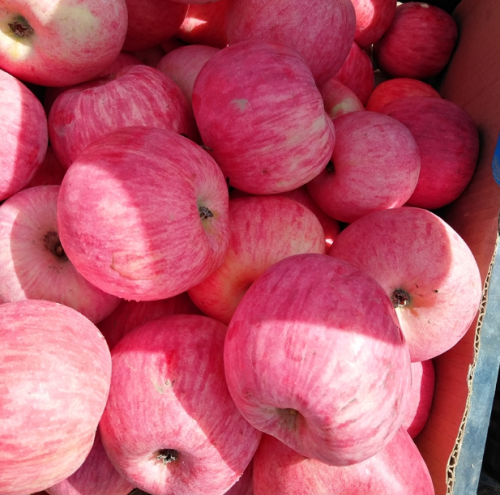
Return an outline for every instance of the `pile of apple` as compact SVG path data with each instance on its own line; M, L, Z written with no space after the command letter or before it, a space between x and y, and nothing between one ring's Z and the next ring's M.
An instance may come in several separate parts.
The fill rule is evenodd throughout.
M193 3L151 0L0 0L0 373L0 495L24 495L43 490L52 495L125 495L136 488L154 495L434 494L429 471L412 439L423 429L431 407L434 382L432 359L456 345L477 316L482 289L478 267L466 243L433 211L455 200L472 180L480 146L476 126L465 110L442 98L429 82L445 68L457 42L457 27L451 15L430 4L389 0L222 0Z

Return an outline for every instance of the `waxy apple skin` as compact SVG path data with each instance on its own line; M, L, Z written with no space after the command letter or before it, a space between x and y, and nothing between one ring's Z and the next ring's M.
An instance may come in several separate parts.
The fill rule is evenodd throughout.
M127 300L156 300L174 296L199 283L220 265L228 243L228 188L219 167L203 149L188 139L174 132L146 127L129 127L107 135L87 147L68 170L62 182L58 203L58 225L61 242L68 257L83 276L102 290Z
M261 431L272 435L303 455L333 465L347 465L363 461L381 450L392 438L401 424L411 383L410 357L391 302L383 290L372 278L345 262L320 254L302 254L289 257L275 264L256 280L240 302L229 324L224 351L226 378L229 390L238 408L251 424Z
M226 325L207 317L196 315L173 315L151 321L137 328L125 336L112 351L113 371L109 400L99 426L104 446L114 465L134 485L149 493L160 495L218 495L227 491L240 478L252 459L262 434L250 426L238 411L229 394L224 377L223 352Z
M473 254L460 236L438 216L427 210L413 207L403 207L369 214L351 224L339 234L329 251L329 255L347 261L372 277L382 286L395 305L397 314L410 351L412 362L428 360L446 351L456 344L469 328L477 314L482 294L482 285L479 270Z
M78 312L63 305L41 300L30 300L0 304L0 384L0 415L2 419L0 438L0 494L5 495L24 495L48 488L68 477L80 467L91 449L97 427L107 401L111 378L111 356L105 340L93 323Z

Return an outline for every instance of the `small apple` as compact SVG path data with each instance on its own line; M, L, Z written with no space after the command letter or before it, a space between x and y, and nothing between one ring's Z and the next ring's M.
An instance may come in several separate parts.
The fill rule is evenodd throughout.
M356 31L354 41L362 48L368 47L380 39L390 26L395 14L397 3L393 0L352 0L353 5L356 13Z

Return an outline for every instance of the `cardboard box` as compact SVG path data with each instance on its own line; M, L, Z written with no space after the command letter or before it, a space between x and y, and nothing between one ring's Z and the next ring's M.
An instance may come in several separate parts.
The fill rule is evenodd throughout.
M498 240L498 223L500 204L500 189L493 178L492 167L500 124L500 0L462 0L452 13L459 26L459 41L451 62L444 75L440 88L443 97L456 103L470 114L476 123L480 132L481 148L478 166L472 182L457 201L438 212L465 240L473 252L478 263L485 289L479 316L466 335L454 348L435 359L436 375L436 392L429 422L416 441L427 463L435 485L436 495L471 495L477 491L490 415L498 373L500 353L500 260L495 263Z

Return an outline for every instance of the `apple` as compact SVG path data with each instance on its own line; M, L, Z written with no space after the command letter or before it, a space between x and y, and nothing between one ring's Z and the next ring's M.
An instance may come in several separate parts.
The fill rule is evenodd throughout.
M352 0L353 5L356 13L356 29L354 41L361 47L368 47L380 39L389 27L393 19L396 10L397 2L393 0Z
M1 107L0 132L2 136L2 153L0 159L0 201L5 199L27 186L30 181L42 164L47 150L48 140L47 120L41 103L27 87L13 76L0 69L0 95Z
M391 24L380 40L374 44L373 54L378 66L386 73L393 77L406 77L420 79L426 79L438 74L444 69L450 58L457 42L458 32L456 23L452 16L439 7L422 2L409 2L398 5Z
M428 419L431 409L434 394L435 378L435 372L432 359L424 361L414 362L411 364L412 376L412 386L402 426L412 438L415 438L423 429Z
M437 209L450 203L460 196L471 180L475 170L479 154L479 134L475 123L469 114L453 102L441 98L415 97L400 98L383 107L381 112L398 120L410 130L418 145L421 158L421 169L417 185L407 204L413 206L429 209Z
M345 114L335 119L336 144L329 165L316 177L307 184L308 190L314 200L325 213L340 221L350 223L363 216L374 211L402 206L408 201L416 187L420 170L420 156L418 146L410 131L402 124L395 119L375 112L360 111Z
M241 299L255 280L271 266L280 260L295 254L306 253L325 253L325 234L319 221L312 211L294 200L278 196L249 196L231 199L229 203L229 244L223 263L210 275L199 284L187 290L190 298L203 313L224 323L228 324Z
M67 90L56 99L51 108L48 121L49 135L52 146L61 163L68 168L79 155L84 148L101 136L124 127L137 126L155 127L170 130L191 137L196 136L196 128L190 105L180 88L167 76L157 69L143 65L125 66L114 74L79 85Z
M47 489L47 494L52 495L127 495L135 488L131 484L122 477L116 470L109 459L103 447L99 431L97 430L92 448L85 461L79 469L66 479Z
M137 327L148 321L161 317L174 314L202 314L200 310L196 307L189 297L186 292L180 294L167 299L152 301L130 301L122 300L118 306L112 313L97 324L99 329L106 339L106 340L111 351L121 339L128 333Z
M0 68L23 80L45 86L67 86L77 84L94 78L117 57L124 43L128 20L127 8L125 0L109 0L105 2L98 0L46 0L42 1L16 0L0 0Z
M226 12L226 34L229 45L250 40L266 41L288 45L300 52L311 71L318 86L324 83L337 73L346 59L354 39L356 24L355 10L350 0L312 0L305 2L298 0L279 0L272 2L265 0L229 0Z
M52 148L49 144L43 162L29 182L25 187L26 188L42 185L60 185L67 169L59 162Z
M323 85L320 89L326 111L332 120L346 113L357 111L361 111L365 109L363 104L355 93L345 85L333 77Z
M56 185L32 187L19 192L7 199L0 207L0 303L30 299L42 299L64 304L78 311L95 323L109 315L118 305L120 301L117 297L108 294L93 286L79 274L66 255L59 239L57 223L57 204L60 187Z
M376 281L350 264L327 255L309 253L291 256L276 263L254 282L239 304L228 327L224 350L224 359L227 385L236 405L246 419L256 428L275 437L302 455L332 465L342 466L361 462L376 454L393 438L402 422L411 384L410 356L391 301Z
M155 0L125 0L127 7L129 18L127 31L122 50L133 52L145 50L155 47L173 36L181 25L187 13L188 6L180 3L168 0L163 0L159 2Z
M253 459L245 470L243 474L235 484L231 488L225 495L254 495L253 484Z
M342 495L435 495L431 477L427 466L418 449L406 431L401 428L387 446L377 454L365 461L354 465L340 467L328 465L302 456L271 436L264 435L254 458L254 495L292 495L315 494Z
M191 105L192 97L194 82L201 69L208 60L221 49L205 45L188 45L177 48L166 54L158 63L156 68L172 79L180 88Z
M245 41L227 47L211 57L200 71L194 85L192 102L194 113L203 142L222 170L230 185L251 194L272 194L292 190L305 184L319 173L326 165L331 155L335 139L333 125L324 108L322 99L311 72L298 52L292 48L281 44L258 41Z
M113 371L109 398L99 426L104 447L114 465L122 475L141 490L159 495L221 495L237 482L251 461L262 434L247 423L237 409L228 392L224 377L223 351L226 326L215 320L201 315L173 315L149 321L126 335L112 351Z
M58 226L61 243L68 257L85 279L108 293L130 300L156 300L174 296L199 283L218 267L223 260L228 243L228 190L222 172L207 152L187 138L171 131L147 127L128 127L106 135L86 147L67 171L62 183L58 201Z
M413 362L428 360L448 350L458 342L473 322L477 314L482 295L481 277L474 256L465 242L450 226L435 214L425 209L410 207L404 207L374 212L361 218L350 225L339 234L329 250L329 255L348 262L372 277L382 286L395 307Z
M0 415L2 422L0 433L0 494L5 495L24 495L46 489L68 477L82 465L92 446L96 430L107 400L111 381L111 356L105 340L93 323L74 309L53 302L38 300L30 300L0 304L0 311L0 399Z
M366 104L366 110L373 111L382 111L384 106L399 98L417 96L426 96L439 98L442 96L430 85L417 79L407 78L394 78L382 82L373 90Z

